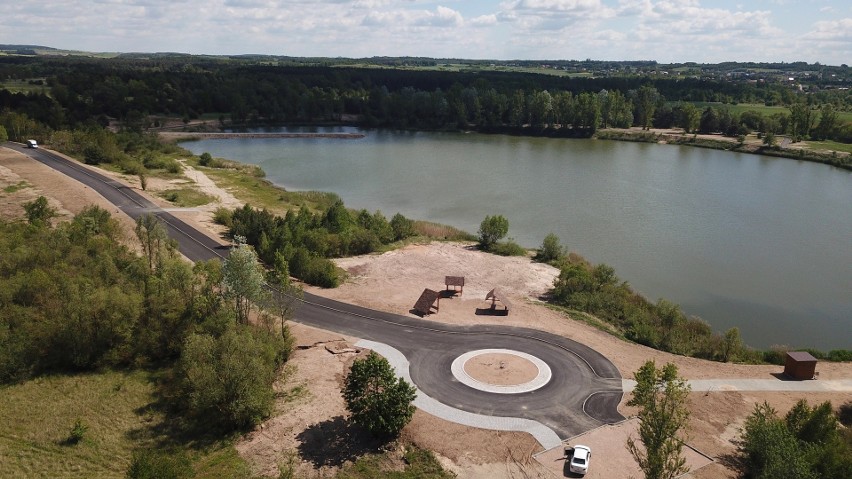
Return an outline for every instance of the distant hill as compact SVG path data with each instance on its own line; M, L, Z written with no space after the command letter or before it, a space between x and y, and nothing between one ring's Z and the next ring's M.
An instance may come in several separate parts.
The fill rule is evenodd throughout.
M58 50L55 48L50 47L35 45L26 45L4 44L0 44L0 50L4 51L25 50Z

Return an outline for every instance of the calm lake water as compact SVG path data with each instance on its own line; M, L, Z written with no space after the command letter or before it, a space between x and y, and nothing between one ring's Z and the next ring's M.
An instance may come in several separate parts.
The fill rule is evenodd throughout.
M368 130L364 139L237 139L188 142L182 145L197 154L205 153L262 166L271 181L292 190L336 191L349 207L383 211L388 218L398 211L410 217L453 225L474 233L485 215L503 214L510 222L509 236L526 247L538 247L549 232L557 234L564 245L594 262L612 265L620 277L653 301L662 297L680 304L687 314L699 316L720 331L738 325L747 344L757 347L785 344L830 349L852 347L852 173L825 165L680 146L589 140L570 140L470 134L417 133ZM320 131L359 131L351 128L333 128Z

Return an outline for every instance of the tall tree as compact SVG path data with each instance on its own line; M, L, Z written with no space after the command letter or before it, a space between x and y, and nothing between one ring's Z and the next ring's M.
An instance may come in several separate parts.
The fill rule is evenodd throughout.
M676 118L677 125L683 128L686 133L694 133L698 128L701 116L701 114L693 103L682 103L679 108Z
M412 404L416 396L416 389L402 378L396 378L392 368L387 360L371 351L366 358L354 361L346 378L344 389L342 393L354 421L377 436L396 436L413 416L415 408Z
M689 415L686 403L690 388L683 378L679 377L676 365L668 362L662 369L658 369L653 361L647 361L635 374L636 385L628 405L639 407L638 417L640 421L639 434L644 450L630 437L627 442L627 447L643 471L646 479L669 479L689 471L682 453L683 441L678 434L686 425Z
M247 324L249 316L253 303L259 303L263 301L265 292L264 287L265 280L263 268L259 262L256 254L252 247L244 243L244 237L235 237L237 243L223 263L223 279L222 283L225 295L234 302L237 322Z
M286 337L289 335L286 325L286 321L291 319L299 302L303 297L303 290L301 286L291 280L289 270L288 261L281 253L276 251L275 254L275 259L272 270L268 273L268 284L275 289L269 296L270 301L269 305L280 318L282 336Z
M816 135L819 140L833 139L837 129L840 125L838 118L837 112L832 104L828 103L823 105L820 111L820 118L819 123L816 129Z
M650 129L655 114L657 102L659 101L660 95L656 88L650 85L646 84L639 89L636 93L636 101L635 103L637 124L644 129Z
M799 101L790 106L790 131L793 141L799 141L807 139L812 129L815 118L814 112L805 101Z

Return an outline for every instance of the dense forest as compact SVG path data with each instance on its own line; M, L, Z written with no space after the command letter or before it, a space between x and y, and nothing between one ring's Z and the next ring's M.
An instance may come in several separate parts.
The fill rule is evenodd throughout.
M187 121L203 117L229 126L273 124L339 122L395 128L546 132L553 135L587 136L604 127L681 127L688 131L736 136L754 132L790 135L794 141L810 138L852 142L852 123L846 122L837 113L852 111L852 97L847 85L822 81L818 75L808 84L785 81L758 81L746 76L714 77L700 74L675 76L630 74L593 76L565 76L490 70L460 71L281 64L270 65L260 59L230 59L182 56L100 59L76 57L9 57L0 57L0 79L32 82L35 87L28 93L0 90L0 110L15 112L36 123L27 126L7 118L3 123L12 139L27 134L47 141L50 131L118 121L126 128L139 129L158 126L157 115L183 118ZM789 111L767 115L758 111L734 112L725 106L744 103L787 107ZM714 106L694 106L712 101Z

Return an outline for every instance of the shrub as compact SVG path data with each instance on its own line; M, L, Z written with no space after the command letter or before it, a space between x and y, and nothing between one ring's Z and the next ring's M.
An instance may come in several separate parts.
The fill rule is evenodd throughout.
M204 166L210 166L211 163L213 159L211 154L207 152L203 152L199 157L199 165Z
M68 444L76 444L84 440L88 427L78 418L75 422L70 431L67 440Z
M219 337L203 334L194 334L187 338L177 368L178 381L185 407L189 413L203 423L230 430L254 426L271 413L274 400L273 384L278 368L289 355L289 342L280 336L253 326L235 325Z
M218 224L223 225L229 228L232 226L233 212L232 210L224 207L218 207L214 212L213 218L214 222Z
M511 239L505 242L499 242L492 245L489 251L492 253L503 256L526 256L527 250L512 240Z
M828 353L827 358L829 361L836 362L843 362L852 361L852 350L847 350L840 349L836 350L832 350Z
M780 365L784 365L786 360L786 353L789 349L785 346L774 346L769 350L763 351L763 361L770 364Z

